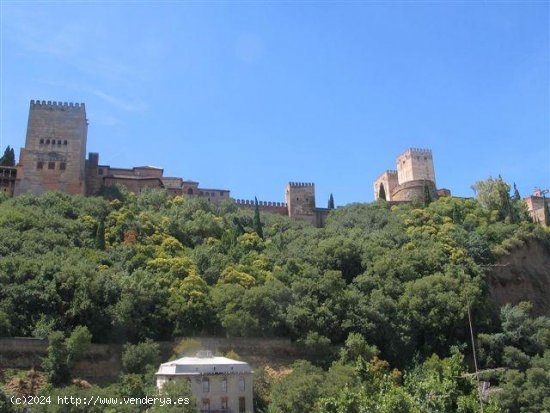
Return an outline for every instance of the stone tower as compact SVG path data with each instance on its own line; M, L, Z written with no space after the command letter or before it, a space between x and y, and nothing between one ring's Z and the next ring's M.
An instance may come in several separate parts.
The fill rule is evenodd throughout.
M424 180L433 182L435 186L435 175L432 155L432 151L428 149L411 148L407 150L399 156L396 161L397 165L398 183L400 185L407 182L414 181Z
M305 221L310 223L315 226L317 221L316 215L315 198L315 187L313 183L309 183L289 182L287 186L285 195L289 217Z
M25 147L21 149L19 162L17 168L17 175L15 187L15 195L26 193L40 194L46 191L61 191L72 194L85 194L85 160L87 137L87 122L84 104L40 101L31 100L30 105Z

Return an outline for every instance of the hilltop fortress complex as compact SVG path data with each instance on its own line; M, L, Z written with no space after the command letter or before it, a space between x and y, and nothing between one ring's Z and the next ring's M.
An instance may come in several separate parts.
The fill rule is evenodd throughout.
M138 166L131 168L123 168L99 164L99 153L86 153L88 123L84 104L31 100L30 105L25 147L21 149L17 167L0 167L0 188L10 195L16 195L27 193L40 194L46 191L59 191L90 196L99 194L103 188L121 184L137 194L146 188L164 188L173 196L182 195L203 198L211 202L219 202L230 199L230 190L200 187L198 182L177 177L166 177L162 168L147 166ZM447 189L437 190L432 153L428 149L408 149L397 158L397 170L384 172L374 183L375 199L385 198L389 203L406 202L424 198L428 190L431 199L451 195ZM288 182L285 191L285 202L257 202L260 210L284 215L322 227L330 209L316 207L314 183ZM232 200L241 207L254 209L255 201Z

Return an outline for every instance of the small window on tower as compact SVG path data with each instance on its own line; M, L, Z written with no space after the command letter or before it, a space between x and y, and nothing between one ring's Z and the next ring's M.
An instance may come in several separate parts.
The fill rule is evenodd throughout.
M103 169L98 169L98 174L97 172L98 176L102 176L103 174Z
M60 165L60 170L65 170L66 168L66 164L65 162L61 162Z
M44 162L41 161L37 162L37 169L43 169L43 163Z
M52 170L55 169L55 162L48 162L48 169Z

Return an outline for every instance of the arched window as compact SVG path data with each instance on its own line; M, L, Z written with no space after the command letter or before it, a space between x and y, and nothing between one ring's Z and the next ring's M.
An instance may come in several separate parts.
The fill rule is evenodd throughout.
M380 184L379 192L378 197L380 199L386 200L387 199L386 196L385 188L383 184Z
M193 195L193 190L192 188L188 188L187 193L189 195Z
M67 145L67 140L64 140L63 144L66 145Z
M46 142L46 144L50 144L50 139L47 139Z
M57 143L59 145L61 145L61 140L58 140Z
M40 139L39 143L42 144L44 144L44 139L42 139L44 138Z

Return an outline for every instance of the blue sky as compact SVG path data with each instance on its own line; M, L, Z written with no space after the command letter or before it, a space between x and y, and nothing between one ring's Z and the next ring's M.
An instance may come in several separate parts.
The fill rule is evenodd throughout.
M516 182L523 196L529 194L535 186L550 187L550 165L549 2L336 2L244 2L102 2L13 2L1 0L1 59L0 124L2 149L9 144L19 150L24 141L30 99L85 102L89 120L88 151L100 152L100 162L114 166L158 165L164 167L166 175L198 180L203 187L228 188L236 198L282 201L286 181L316 182L318 206L325 206L331 191L338 205L373 200L372 181L385 169L395 169L395 157L410 146L433 149L438 187L447 187L458 196L472 196L471 186L475 181L500 174L509 182Z

